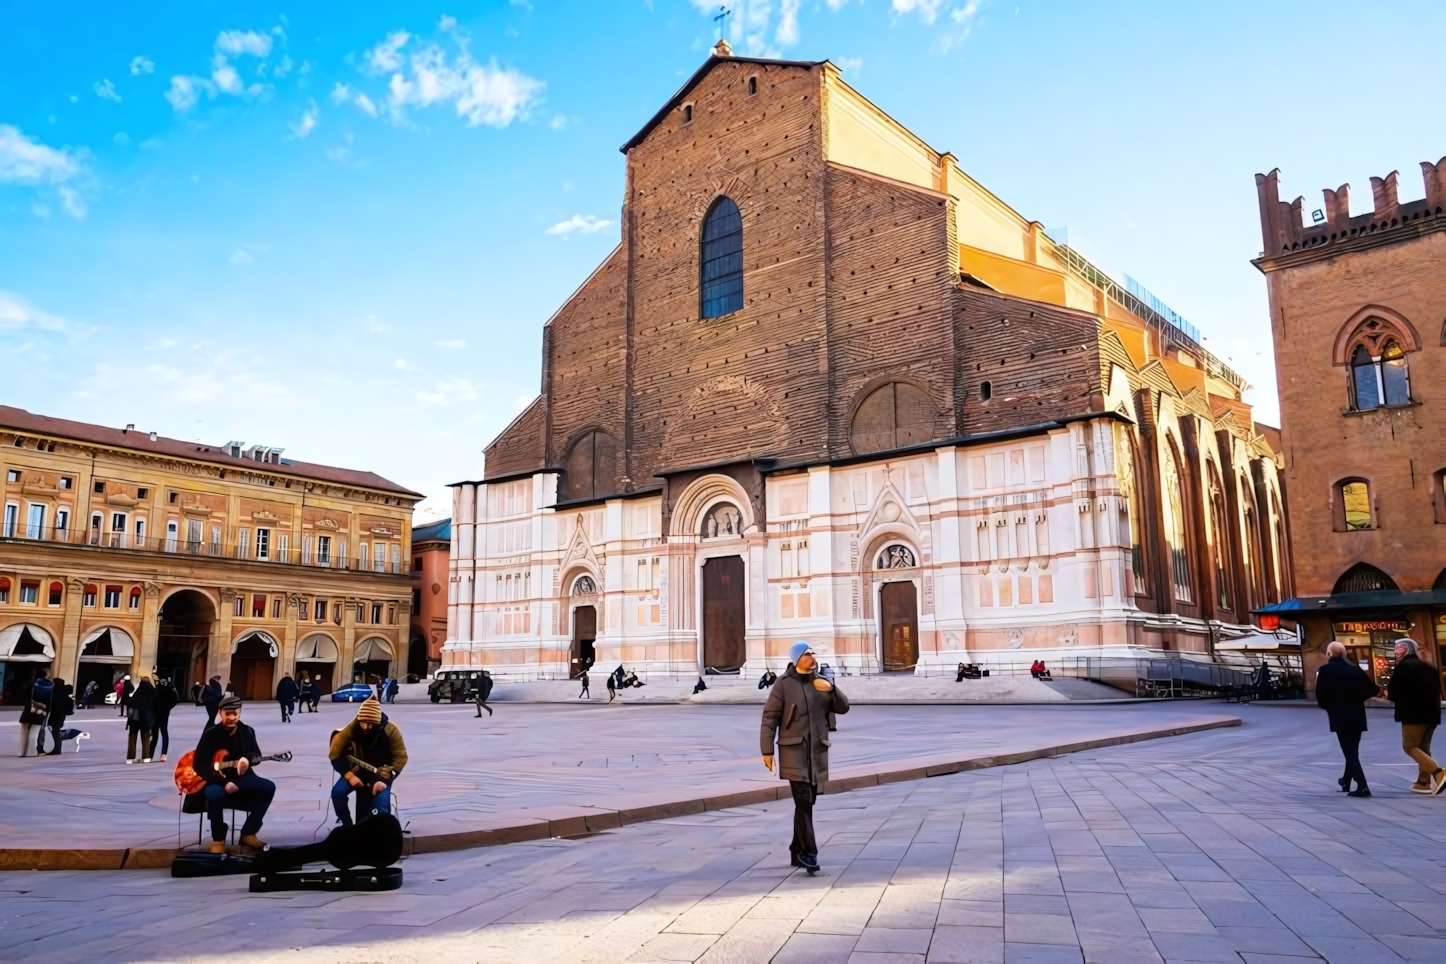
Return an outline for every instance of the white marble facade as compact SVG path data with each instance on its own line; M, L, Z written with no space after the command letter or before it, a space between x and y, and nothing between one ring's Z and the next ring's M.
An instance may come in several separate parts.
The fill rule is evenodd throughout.
M1161 647L1160 631L1207 631L1200 620L1141 612L1134 604L1129 485L1122 491L1116 469L1135 427L1114 417L1098 417L1023 437L769 475L766 480L767 519L757 519L739 483L724 475L702 476L680 494L665 534L660 494L613 498L576 508L554 509L557 474L455 486L448 640L444 648L444 666L484 665L499 679L565 678L570 673L576 610L590 605L596 614L596 666L609 670L619 663L643 673L694 676L702 665L703 566L710 557L740 556L744 573L745 676L783 668L789 643L807 638L829 663L853 673L880 672L885 654L879 602L888 582L912 585L917 613L917 674L952 673L957 663L1053 663L1079 656L1136 654Z

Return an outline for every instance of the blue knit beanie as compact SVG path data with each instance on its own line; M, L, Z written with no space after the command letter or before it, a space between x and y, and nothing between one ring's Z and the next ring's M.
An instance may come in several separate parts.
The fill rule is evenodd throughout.
M811 648L810 644L803 640L797 640L791 647L789 651L790 661L796 666L803 653L811 652Z

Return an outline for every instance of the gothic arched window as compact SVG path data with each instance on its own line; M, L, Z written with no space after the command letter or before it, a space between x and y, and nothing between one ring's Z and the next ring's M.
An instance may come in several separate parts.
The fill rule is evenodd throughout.
M854 414L851 427L851 442L855 453L862 454L904 447L931 441L934 436L935 409L932 398L923 390L907 382L893 382L876 389L867 396Z
M1411 401L1407 358L1399 340L1390 336L1390 329L1381 329L1366 336L1352 351L1350 357L1352 404L1353 410L1364 411L1384 406L1405 405ZM1374 319L1365 326L1371 328L1379 324Z
M743 306L742 220L737 205L728 197L720 197L713 205L704 220L701 238L701 280L700 317L705 319L719 317L740 310Z
M1167 443L1164 478L1165 498L1165 530L1169 553L1170 568L1175 600L1188 603L1194 602L1188 550L1186 506L1184 483L1174 445Z
M1386 405L1396 405L1405 404L1410 401L1409 376L1405 354L1398 343L1393 340L1386 344L1381 357L1381 371Z
M1365 345L1358 345L1353 352L1351 360L1351 370L1353 386L1353 407L1359 411L1373 409L1380 406L1380 387L1377 380L1377 371L1375 363Z
M576 440L565 459L563 478L560 484L560 500L565 501L588 499L610 494L614 491L617 463L617 446L613 437L602 431L591 431Z
M1221 608L1231 608L1229 585L1229 546L1227 541L1225 521L1227 517L1225 497L1213 462L1209 466L1209 503L1211 538L1214 548L1214 560L1216 572L1216 590L1218 603Z

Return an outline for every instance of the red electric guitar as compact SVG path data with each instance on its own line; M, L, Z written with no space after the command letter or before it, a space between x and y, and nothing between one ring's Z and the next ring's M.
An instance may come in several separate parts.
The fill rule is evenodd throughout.
M199 792L205 788L206 780L194 769L195 755L194 751L188 751L177 761L174 772L174 779L179 792L188 795ZM240 760L230 760L228 750L218 750L213 758L212 767L215 772L235 771ZM293 756L292 751L284 751L278 754L261 756L248 759L249 766L253 767L262 762L267 761L289 762Z

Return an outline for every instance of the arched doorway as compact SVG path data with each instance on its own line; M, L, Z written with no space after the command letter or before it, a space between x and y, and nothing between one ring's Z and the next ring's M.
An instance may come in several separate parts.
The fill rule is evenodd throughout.
M706 560L703 567L703 660L705 672L718 673L737 673L746 659L744 580L744 566L741 556L725 556Z
M205 683L207 679L207 663L210 630L215 620L215 607L205 594L195 590L180 590L166 599L160 610L156 666L161 675L172 678L178 693L188 693L193 683Z
M326 633L314 633L301 640L297 647L294 677L299 683L304 675L309 681L315 681L322 694L328 694L332 691L336 674L336 667L338 652L336 644Z
M422 680L427 674L428 651L426 638L421 631L417 630L411 635L408 647L407 670L407 682L415 682Z
M97 686L97 697L102 700L105 694L112 691L115 681L123 675L132 662L134 651L134 642L128 633L116 627L102 627L91 631L82 640L74 690L77 704L91 682L95 682Z
M35 680L42 669L49 671L55 653L53 640L49 632L37 625L28 623L16 623L0 631L0 704L16 705L28 702Z
M597 611L593 605L576 606L573 611L573 625L570 675L574 677L591 668L596 659L595 646L597 622Z
M916 666L919 656L917 589L911 580L885 581L880 588L879 606L880 610L879 622L881 633L881 659L885 673L911 670ZM875 559L875 569L889 571L916 569L917 561L911 547L901 544L892 544L884 547Z
M261 631L252 631L238 639L233 649L231 664L231 682L237 695L244 700L267 700L272 698L275 663L279 648L273 638Z
M371 684L379 683L391 674L391 664L394 657L391 645L386 639L379 637L370 637L357 644L354 654L353 681Z

